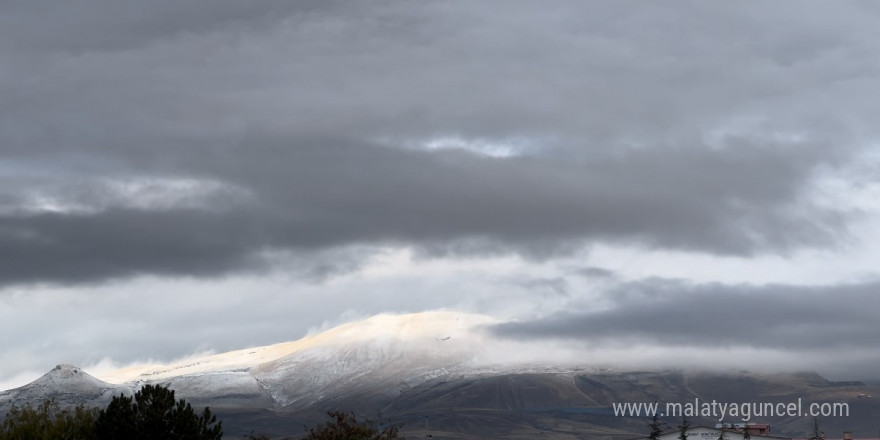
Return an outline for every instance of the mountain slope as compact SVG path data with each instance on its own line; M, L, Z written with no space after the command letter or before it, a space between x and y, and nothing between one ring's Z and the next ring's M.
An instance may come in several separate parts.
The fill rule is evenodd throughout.
M0 410L8 409L8 405L15 404L20 405L27 404L36 405L48 398L54 399L61 404L82 404L100 406L106 404L115 395L122 393L131 394L133 389L127 385L117 385L101 381L73 365L63 364L57 366L36 380L26 385L0 393Z
M129 393L146 383L168 384L179 396L198 406L210 406L223 420L228 439L256 430L279 436L301 433L302 427L322 421L325 409L337 409L403 424L407 437L475 439L479 438L618 439L633 438L643 433L646 419L635 417L616 417L610 405L623 402L688 402L694 399L734 402L789 402L795 400L850 403L853 417L824 420L823 425L827 432L850 430L872 434L875 419L880 418L880 403L866 395L880 396L880 388L856 383L834 384L815 374L757 374L741 372L622 371L548 363L537 365L510 364L490 366L483 362L493 341L479 331L479 326L492 321L487 317L449 312L432 312L407 315L383 315L344 325L291 342L194 358L170 364L126 368L102 377L107 383L71 365L61 365L30 384L0 393L0 413L11 404L38 403L44 398L57 398L61 404L105 405L114 394ZM762 420L773 424L776 433L804 437L806 418L780 417ZM716 419L692 419L697 424L715 424Z
M296 341L194 358L167 365L152 365L122 369L106 376L108 380L132 386L144 383L161 383L170 385L182 396L197 402L209 402L216 407L282 408L294 404L301 407L323 400L359 392L393 396L404 390L435 377L468 368L483 339L474 328L491 320L485 316L439 311L404 315L378 315L362 321L346 324Z

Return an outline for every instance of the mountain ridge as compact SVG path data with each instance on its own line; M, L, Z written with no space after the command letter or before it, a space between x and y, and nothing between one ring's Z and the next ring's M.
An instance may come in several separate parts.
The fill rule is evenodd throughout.
M165 365L131 367L97 378L75 366L62 364L27 385L0 393L0 414L12 404L38 404L44 398L53 398L64 404L106 405L114 395L130 393L148 383L166 385L195 406L210 406L222 419L232 437L255 429L282 436L299 431L302 425L320 421L325 410L334 409L381 416L405 425L406 435L467 439L486 438L621 439L638 437L645 425L641 418L615 417L610 410L613 402L686 402L694 398L733 401L803 399L850 402L860 419L827 422L827 430L866 430L880 414L880 404L865 395L880 395L880 388L853 382L833 383L814 373L784 373L760 374L743 371L630 370L548 362L538 363L493 364L479 361L490 342L478 329L491 318L452 312L434 312L427 314L385 315L343 325L299 340L188 359ZM770 420L783 434L805 432L798 418L778 418ZM107 382L107 378L128 378L122 383ZM421 428L429 420L429 428Z

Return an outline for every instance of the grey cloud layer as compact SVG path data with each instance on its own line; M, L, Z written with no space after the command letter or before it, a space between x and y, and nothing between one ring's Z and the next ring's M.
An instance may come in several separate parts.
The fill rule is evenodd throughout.
M238 199L232 196L212 210L190 207L144 208L118 207L82 212L11 213L0 218L0 253L17 256L0 270L0 279L8 283L38 281L85 281L140 274L201 275L254 267L262 253L288 250L311 251L354 244L410 243L434 251L446 251L458 241L472 239L486 246L541 255L577 240L639 240L649 245L736 254L782 250L806 244L823 245L834 243L830 232L841 229L840 219L832 212L798 206L791 200L797 196L796 186L810 171L784 162L776 163L765 153L743 149L725 153L640 153L623 162L612 160L572 165L540 158L490 159L463 152L425 153L362 145L340 146L336 144L260 150L249 143L253 157L244 152L225 169L223 163L194 165L194 174L210 174L253 193ZM724 162L710 176L700 162Z
M562 339L603 346L636 341L642 344L668 348L679 347L715 348L722 347L751 347L763 349L802 351L856 348L870 351L878 347L877 337L880 299L876 294L880 283L874 282L846 285L807 287L789 285L741 286L717 284L692 284L680 281L652 279L618 285L608 296L614 299L614 306L601 310L560 313L533 321L509 322L495 326L492 331L498 335L520 339Z
M309 252L363 245L410 244L429 252L518 252L538 257L600 239L723 254L784 253L803 246L834 246L845 233L848 213L814 206L807 198L817 172L831 172L859 155L865 139L877 134L873 121L879 107L867 92L877 85L876 10L853 3L827 10L797 7L803 13L792 20L789 3L765 6L761 13L694 2L636 9L617 2L560 2L553 9L526 2L376 2L370 9L345 2L215 2L210 7L161 1L123 7L114 2L85 0L47 8L32 2L5 2L0 50L9 62L0 71L0 151L7 166L0 166L0 253L13 261L0 267L0 283L95 281L141 274L208 275L259 267L270 252ZM91 178L112 180L131 175L153 180L176 179L217 182L235 190L201 204L154 206L113 202ZM459 151L423 151L417 146L443 136L490 143L521 142L527 155L500 159ZM77 211L20 209L32 188L91 209Z

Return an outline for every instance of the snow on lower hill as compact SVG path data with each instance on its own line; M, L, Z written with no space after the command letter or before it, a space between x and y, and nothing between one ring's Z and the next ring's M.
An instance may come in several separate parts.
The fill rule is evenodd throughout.
M48 398L52 398L63 404L89 403L102 404L109 402L113 395L117 395L121 393L131 394L131 387L124 385L117 385L101 381L73 365L63 364L57 366L41 377L26 385L0 393L0 407L5 407L12 404L20 405L29 404L36 405Z

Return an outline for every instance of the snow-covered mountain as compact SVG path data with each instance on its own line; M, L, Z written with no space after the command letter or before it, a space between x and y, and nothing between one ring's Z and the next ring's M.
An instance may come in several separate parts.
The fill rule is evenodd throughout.
M36 381L22 387L0 393L0 403L7 401L25 402L66 395L89 396L90 400L108 400L111 395L130 391L148 383L168 384L182 397L216 407L284 408L294 404L301 407L323 400L343 397L358 392L391 397L435 377L472 370L474 357L484 342L477 326L493 321L485 316L442 311L401 315L378 315L362 321L345 324L295 341L193 358L171 364L130 367L102 375L102 381L85 373L79 368L65 365L57 367Z
M27 403L35 405L48 398L54 399L62 404L82 404L99 406L107 402L115 395L122 393L131 394L132 388L127 385L116 385L99 380L73 365L63 364L57 366L36 380L24 386L0 393L0 409L4 409L13 404L21 405Z
M827 402L850 402L855 414L880 414L880 403L863 396L880 395L880 388L856 383L832 383L815 374L760 375L744 372L624 371L566 365L549 360L539 365L510 364L502 354L512 347L481 332L480 326L494 322L489 317L452 312L429 312L405 315L382 315L347 324L291 342L193 358L165 365L140 365L93 377L72 365L59 365L32 383L0 393L0 415L13 404L38 404L50 397L62 403L104 407L114 395L132 393L146 383L167 384L181 397L197 406L209 406L224 422L224 430L232 438L245 435L253 429L283 437L322 420L324 410L332 408L371 416L378 413L406 426L407 437L474 439L480 438L621 439L638 437L644 427L644 419L613 416L610 409L613 402L685 402L693 399L727 401L788 401L799 399ZM867 429L874 426L874 416L827 421L829 429ZM779 418L767 421L795 436L801 430L799 418ZM486 359L500 360L500 365L488 365Z

